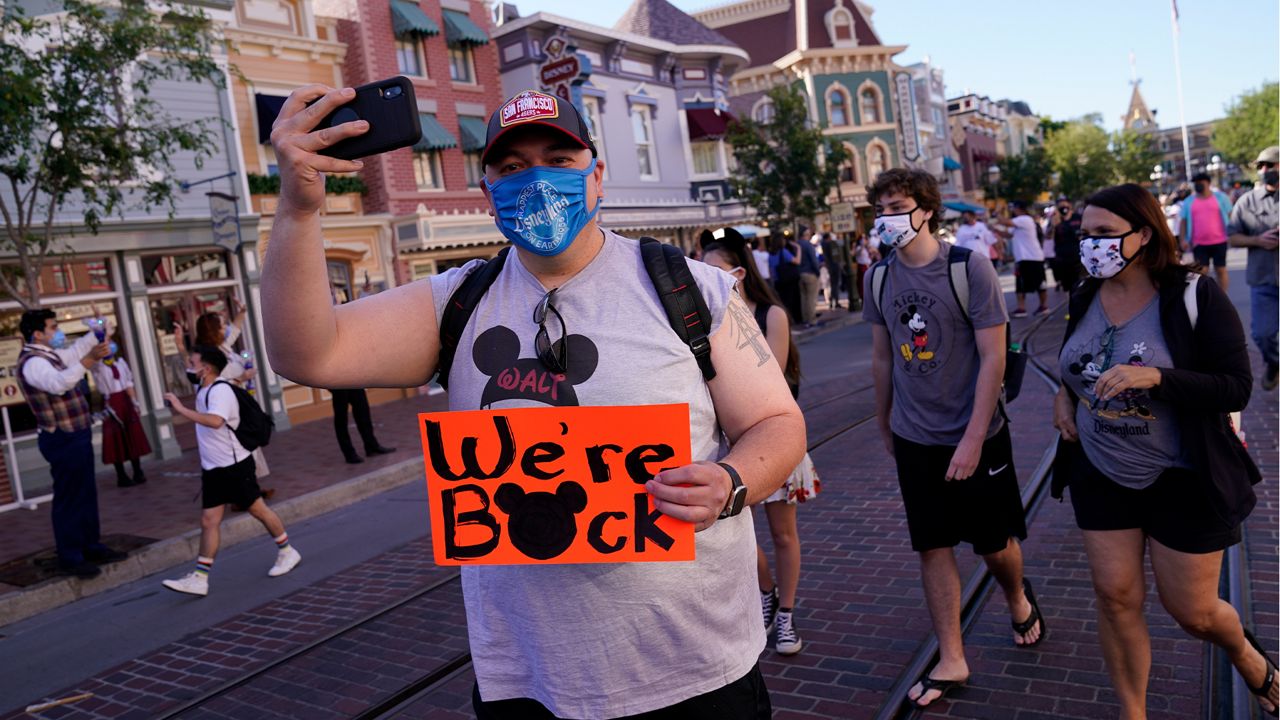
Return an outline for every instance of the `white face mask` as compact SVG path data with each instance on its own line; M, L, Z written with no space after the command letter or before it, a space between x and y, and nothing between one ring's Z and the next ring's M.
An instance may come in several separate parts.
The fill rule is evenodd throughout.
M894 248L900 248L906 245L918 235L919 229L912 225L911 216L918 207L903 213L883 214L876 217L873 230L881 242Z
M1079 245L1082 264L1090 276L1099 279L1107 279L1115 276L1128 267L1141 251L1142 246L1129 258L1124 257L1122 247L1124 238L1138 230L1132 230L1121 235L1104 237L1090 236L1082 238Z

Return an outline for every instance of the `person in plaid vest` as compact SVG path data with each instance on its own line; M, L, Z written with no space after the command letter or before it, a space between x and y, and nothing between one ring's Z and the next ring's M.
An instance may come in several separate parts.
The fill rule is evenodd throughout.
M92 446L92 417L82 381L88 368L109 354L109 344L98 342L93 333L88 333L68 347L65 335L58 327L55 313L46 309L24 311L19 327L25 343L18 360L17 380L36 419L39 451L49 464L53 481L52 518L59 568L63 573L90 579L100 573L99 565L124 559L127 555L102 545L99 540L99 518Z

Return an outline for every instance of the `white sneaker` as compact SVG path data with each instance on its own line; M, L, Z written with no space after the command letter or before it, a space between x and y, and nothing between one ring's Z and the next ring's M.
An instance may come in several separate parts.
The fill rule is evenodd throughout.
M289 572L300 563L302 557L298 551L291 546L279 551L275 563L268 573L269 577L275 577L283 575Z
M795 631L792 614L779 612L776 617L776 638L775 649L781 655L793 655L801 651L803 643Z
M205 597L208 593L208 578L207 574L192 572L189 574L177 579L164 580L162 583L164 587L177 592Z

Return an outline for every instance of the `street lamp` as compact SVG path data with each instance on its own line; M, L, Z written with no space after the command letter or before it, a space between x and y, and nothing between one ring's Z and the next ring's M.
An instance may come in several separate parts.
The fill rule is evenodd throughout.
M992 164L986 170L987 185L990 191L992 197L990 199L993 203L997 200L999 195L998 188L1001 172L998 165Z
M1155 165L1152 172L1149 177L1158 192L1162 192L1162 182L1164 178L1163 165Z
M1210 162L1207 166L1206 169L1215 180L1215 185L1221 186L1221 171L1223 170L1224 166L1219 155L1216 154L1211 157Z

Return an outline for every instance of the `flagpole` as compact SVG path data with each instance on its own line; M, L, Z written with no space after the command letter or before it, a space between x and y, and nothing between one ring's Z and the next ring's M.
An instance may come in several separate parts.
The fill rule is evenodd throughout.
M1185 119L1180 57L1178 14L1176 0L1171 0L1171 25L1174 50L1174 59L1176 83L1183 149L1185 177L1189 183L1192 176L1191 169L1189 136Z

